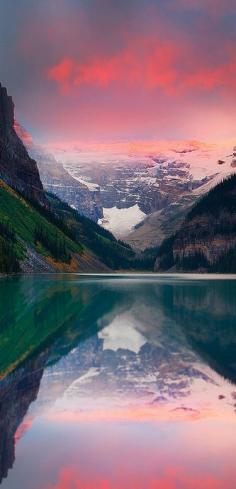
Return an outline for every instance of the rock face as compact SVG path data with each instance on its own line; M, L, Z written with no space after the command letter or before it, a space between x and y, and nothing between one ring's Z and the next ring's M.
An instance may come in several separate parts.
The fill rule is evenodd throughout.
M189 212L184 222L178 231L170 238L162 243L158 255L155 267L156 271L166 270L174 267L180 270L234 272L236 271L236 174L232 176L216 186Z
M39 175L36 162L30 158L22 142L16 133L14 126L14 105L11 97L7 94L7 90L0 83L0 178L13 188L20 192L26 197L37 201L44 206L48 206L47 200L44 193L42 184Z
M74 178L64 169L63 165L58 162L53 156L47 153L42 148L32 147L28 150L36 157L41 179L45 190L54 194L62 200L67 203L81 214L96 222L103 217L103 210L100 197L100 191L99 187L90 190L87 186Z
M67 203L75 209L81 214L91 219L96 222L103 217L103 211L99 186L94 185L90 187L72 176L70 174L63 166L60 162L56 160L54 156L40 146L35 144L27 131L17 122L15 122L15 129L18 135L25 145L29 153L35 161L36 160L43 186L45 190L54 194L62 200Z

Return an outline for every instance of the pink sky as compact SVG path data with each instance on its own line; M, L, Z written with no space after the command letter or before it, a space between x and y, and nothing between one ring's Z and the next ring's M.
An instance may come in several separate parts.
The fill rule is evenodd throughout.
M33 135L36 140L43 142L53 141L67 145L72 141L101 141L176 139L224 140L233 138L236 115L236 56L235 52L236 30L236 16L233 1L229 0L168 0L133 0L129 2L121 0L118 8L116 0L89 0L85 3L74 0L63 0L43 2L24 0L21 5L12 7L7 0L3 0L3 14L0 21L0 57L2 61L2 82L6 84L15 101L17 118Z

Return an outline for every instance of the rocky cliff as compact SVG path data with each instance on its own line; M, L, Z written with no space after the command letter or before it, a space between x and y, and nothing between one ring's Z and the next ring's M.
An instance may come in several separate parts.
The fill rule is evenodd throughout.
M15 120L15 129L17 134L23 142L32 158L37 161L40 177L45 190L54 194L77 210L81 214L91 219L96 222L103 217L103 210L99 185L87 185L86 182L82 182L78 179L73 177L53 155L42 146L35 144L29 133Z
M236 175L232 175L214 188L189 212L184 222L177 233L163 242L159 250L155 267L156 271L169 269L173 267L180 270L232 272L236 272Z
M13 188L18 191L26 197L32 200L36 200L44 206L48 206L47 200L44 193L42 184L39 175L36 162L30 158L22 142L16 133L14 126L14 105L12 99L8 94L6 89L0 83L0 178Z
M100 188L89 189L87 185L72 177L66 169L50 154L45 151L41 148L36 146L32 146L29 150L30 154L34 155L37 161L41 179L45 190L54 194L62 200L66 202L81 214L96 222L103 217L103 210L100 195Z

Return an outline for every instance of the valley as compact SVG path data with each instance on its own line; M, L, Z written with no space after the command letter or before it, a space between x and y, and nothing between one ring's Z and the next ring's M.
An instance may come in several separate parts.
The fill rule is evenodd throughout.
M124 240L136 249L142 249L159 246L163 239L178 229L188 211L198 200L204 194L217 183L235 171L235 165L234 146L232 142L217 144L210 144L193 141L163 141L153 143L125 144L101 145L67 151L56 148L51 148L56 158L74 179L83 181L90 189L97 185L96 190L103 214L99 219L99 224L108 229L118 238Z

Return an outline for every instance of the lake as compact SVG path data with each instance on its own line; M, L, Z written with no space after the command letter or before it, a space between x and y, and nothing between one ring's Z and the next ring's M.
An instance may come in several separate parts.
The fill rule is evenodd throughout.
M0 280L0 480L2 489L235 489L236 479L236 277L228 277L183 275L79 276L75 274L16 277Z

